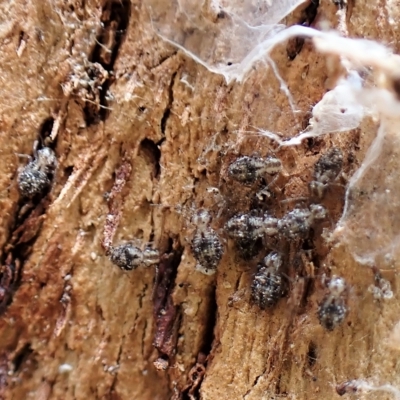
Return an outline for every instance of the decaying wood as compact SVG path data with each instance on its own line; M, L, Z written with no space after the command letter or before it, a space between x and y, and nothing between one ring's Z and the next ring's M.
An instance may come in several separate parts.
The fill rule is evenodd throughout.
M300 38L278 46L271 55L300 112L294 114L274 72L267 65L257 64L243 83L226 84L222 76L213 74L158 37L152 26L146 2L112 0L25 2L19 0L1 4L0 50L2 93L0 104L2 143L0 165L0 255L0 399L277 399L332 399L356 393L357 398L391 399L391 393L377 391L370 394L358 380L365 380L374 385L390 384L400 388L397 351L388 345L398 340L390 336L400 316L396 295L399 279L395 269L376 272L356 263L346 247L325 240L343 210L346 179L359 166L378 126L368 118L358 130L305 141L300 146L280 148L268 138L254 133L258 127L292 137L308 125L311 109L333 85L337 62L317 53L310 42ZM261 256L251 261L240 260L223 227L234 214L259 207L279 217L309 196L308 184L313 178L313 168L320 156L336 145L344 153L343 174L322 201L330 217L315 229L312 245L286 244L289 290L274 308L262 310L250 302L251 281ZM349 1L346 8L327 0L308 2L287 17L287 23L311 26L326 21L347 35L379 39L398 47L398 34L384 14L393 2ZM253 201L254 188L241 185L227 176L228 165L240 155L272 155L281 158L284 170L274 182L272 198ZM27 162L17 154L31 155L35 140L54 149L59 163L52 187L39 198L22 199L17 188L18 171ZM193 214L203 207L212 214L212 225L224 241L225 253L215 275L207 276L197 271L190 243L194 233ZM349 286L349 313L342 325L330 333L319 324L316 311L326 291L322 281L323 274L344 276ZM161 252L161 265L124 272L111 263L105 252L112 245L133 241L138 247L150 244ZM390 281L395 300L376 300L368 289L378 278Z

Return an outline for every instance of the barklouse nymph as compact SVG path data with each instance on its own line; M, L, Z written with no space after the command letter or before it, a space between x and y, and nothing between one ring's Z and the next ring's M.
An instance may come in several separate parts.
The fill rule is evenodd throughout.
M281 161L277 158L269 156L265 158L250 156L241 156L231 164L228 169L228 175L233 179L243 184L250 185L263 178L267 175L275 175L281 171L282 167Z
M130 243L126 243L118 246L111 246L109 253L109 257L112 262L123 270L128 271L135 269L141 265L148 266L160 263L159 262L159 254L158 250L147 247L143 250L139 248L134 246Z
M277 225L279 233L288 239L306 238L310 230L314 223L318 220L322 220L326 218L327 212L325 208L321 205L316 204L312 204L308 209L304 208L305 209L296 208L286 214L282 219L278 221Z
M383 299L387 300L393 298L393 291L390 282L382 277L381 273L377 267L373 265L372 270L374 274L374 285L370 285L368 289L368 291L372 293L375 299Z
M206 210L200 210L194 218L194 223L198 226L192 240L192 251L197 262L196 267L197 270L207 275L211 275L214 274L223 254L223 247L219 238L215 230L210 227L211 216Z
M25 197L31 198L41 193L50 186L53 175L57 166L57 160L54 151L48 147L44 147L36 152L35 150L33 159L23 168L18 177L18 185L20 193Z
M347 314L348 310L346 302L347 286L345 281L342 277L334 276L329 281L327 286L328 288L328 292L323 299L318 308L318 318L322 326L329 331L331 331L341 324Z
M271 236L277 232L276 225L278 221L274 218L267 215L261 216L254 215L252 212L247 214L240 214L233 217L226 223L225 228L230 238L234 240L237 249L241 257L246 260L250 259L257 255L261 248L264 235Z
M258 270L254 277L251 287L251 300L262 310L274 306L285 293L285 282L281 271L283 262L280 254L276 252L272 252L264 258L264 260L258 266Z
M326 154L322 155L315 165L314 170L314 180L310 184L310 188L311 192L319 198L323 197L327 188L330 184L336 180L342 170L343 166L343 154L340 148L332 147Z

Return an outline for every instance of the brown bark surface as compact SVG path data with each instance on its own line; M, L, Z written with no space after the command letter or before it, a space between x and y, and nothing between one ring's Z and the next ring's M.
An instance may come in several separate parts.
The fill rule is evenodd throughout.
M152 26L146 1L21 1L1 3L0 64L2 87L0 101L1 151L0 163L0 245L2 266L0 284L5 291L0 308L0 398L9 399L233 399L339 399L335 386L354 379L365 379L376 385L385 384L400 385L398 354L387 343L400 312L397 300L377 301L367 289L374 281L373 272L355 262L346 247L324 240L343 211L345 178L323 200L330 217L315 228L311 256L296 244L287 245L290 289L274 308L263 311L249 301L252 277L263 254L250 261L240 260L223 227L231 216L254 208L254 189L235 183L227 175L227 167L240 155L276 155L283 161L284 171L275 182L274 198L258 206L279 217L296 205L296 199L310 196L308 187L316 160L332 146L340 147L345 155L343 175L348 177L357 169L378 127L368 118L358 130L304 141L302 145L280 149L264 135L246 133L258 127L292 137L308 125L311 109L332 86L336 62L317 53L310 42L279 44L271 54L300 111L295 116L275 74L266 64L258 63L243 82L226 84L222 76L213 74L157 36ZM391 1L350 1L346 15L348 35L398 43L399 31L386 21L398 11ZM50 191L31 201L20 195L17 184L18 170L28 162L20 154L31 155L35 140L52 146L59 163ZM196 263L190 245L196 227L192 216L203 207L213 216L211 224L224 242L225 252L216 274L208 277L195 270ZM141 266L127 273L111 263L104 250L104 231L116 229L113 245L136 239L140 246L150 242L162 254L159 268ZM320 281L323 274L344 276L349 285L349 314L342 325L330 333L318 323L317 308L327 290ZM307 21L307 2L287 18L287 24L329 22L332 27L338 26L335 3L325 0L320 2L315 19ZM382 275L391 282L396 300L398 279L395 267ZM374 391L356 398L389 399L393 395Z

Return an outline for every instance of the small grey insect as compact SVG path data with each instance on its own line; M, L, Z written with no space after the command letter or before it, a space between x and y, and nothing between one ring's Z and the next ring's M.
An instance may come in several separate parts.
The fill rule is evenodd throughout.
M57 166L57 160L54 152L48 147L44 147L36 152L33 159L23 168L18 177L18 186L21 193L24 197L31 198L39 194L43 193L44 190L50 186L52 177Z
M246 214L239 214L229 219L225 226L229 236L234 239L239 239L243 238L256 239L263 236L264 230L263 217L256 216L251 213Z
M249 156L241 156L231 164L228 169L228 175L233 179L246 185L250 185L261 179L266 175L275 175L281 171L282 167L281 161L277 158L269 156L265 158Z
M288 239L292 239L303 238L307 237L312 226L316 220L321 220L325 218L327 213L325 208L321 205L313 204L308 209L304 209L296 208L291 211L284 216L281 220L279 220L277 225L279 233Z
M217 233L209 225L211 218L208 212L204 210L199 211L194 219L194 223L198 226L192 241L192 251L197 262L196 269L201 272L207 275L211 275L215 273L223 254L223 247Z
M237 249L241 257L246 260L253 258L261 249L262 243L262 239L264 235L264 219L251 213L247 214L240 214L233 217L225 224L225 229L229 237L234 240Z
M251 300L262 310L274 306L285 293L285 283L281 272L282 262L282 258L280 254L276 252L272 252L264 258L263 262L258 265L258 270L254 277L251 287Z
M129 243L113 247L110 250L110 259L112 262L123 270L127 271L135 269L140 265L148 266L159 263L159 251L148 247L142 251L140 248L136 247Z
M237 249L241 257L246 260L253 258L261 250L263 235L272 236L278 233L277 225L278 221L277 219L267 214L261 217L256 215L252 212L246 214L240 214L233 217L226 223L225 228L230 238L234 240Z
M311 192L317 196L318 198L322 198L329 184L333 182L339 175L343 167L343 154L340 148L332 147L326 154L322 155L315 165L314 170L314 180L310 184L310 188Z
M329 331L331 331L341 324L346 316L348 311L346 303L346 298L347 286L345 280L342 278L337 276L333 276L328 283L328 292L319 306L318 311L318 318L322 326Z

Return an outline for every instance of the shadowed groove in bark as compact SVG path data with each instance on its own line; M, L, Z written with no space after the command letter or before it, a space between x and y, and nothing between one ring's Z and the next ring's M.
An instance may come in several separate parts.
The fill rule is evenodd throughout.
M1 293L0 302L0 316L12 302L14 293L17 291L21 283L22 272L24 263L30 256L35 241L39 235L42 224L42 220L41 216L45 213L49 200L45 197L33 210L31 209L25 215L23 219L17 222L11 232L12 232L8 242L3 250L3 258L0 273L0 289Z
M50 117L49 116L42 124L39 130L39 137L40 143L45 144L50 147L54 149L55 145L55 142L49 143L46 142L46 138L49 137L52 131L54 123L54 118ZM57 139L56 137L55 140Z
M113 374L113 378L112 382L110 386L109 392L111 396L115 395L115 387L117 383L118 374L118 370L120 365L120 363L123 347L124 338L122 338L122 341L120 346L118 352L117 358L115 363L116 369L116 370Z
M206 325L201 350L202 353L208 356L212 349L214 341L214 330L216 325L217 319L217 314L218 310L216 298L216 290L215 285L209 295L209 306L207 312L208 317L206 321Z
M84 108L85 119L88 125L95 124L107 119L109 112L108 105L106 97L110 86L114 80L113 71L114 65L117 58L120 47L126 35L126 32L129 25L129 20L131 12L131 3L127 0L116 1L112 0L107 0L102 11L101 22L103 27L100 33L96 39L97 43L89 60L94 63L99 63L105 70L109 72L109 76L100 87L100 108L98 112L93 112L91 103Z
M208 297L208 309L205 311L208 317L205 322L204 333L202 340L201 348L199 353L197 356L197 363L190 369L188 376L188 384L183 389L181 393L181 400L189 400L200 399L200 391L202 382L207 369L207 364L213 348L214 340L214 332L217 322L217 313L218 311L216 297L216 288L214 285Z
M170 115L171 109L172 104L174 99L173 96L173 88L177 72L176 72L172 75L168 89L168 102L161 119L161 132L164 136L167 122Z
M153 141L147 138L146 138L141 142L140 147L140 151L142 151L147 158L150 159L151 163L153 164L155 173L154 174L154 178L158 178L160 173L160 165L161 153L160 149L159 144L157 144Z
M22 366L32 354L33 352L30 343L26 343L22 348L15 356L12 362L14 366L14 372L15 372L19 371Z
M306 7L302 14L302 17L298 24L304 26L311 26L315 19L317 15L319 4L319 0L311 0L310 4ZM305 38L297 37L296 38L290 39L286 48L287 53L289 60L293 61L301 51L303 47Z
M155 282L153 302L154 306L154 317L156 326L153 344L155 348L159 351L161 358L170 360L176 352L176 344L181 317L179 307L174 305L172 297L178 267L181 261L183 250L182 248L174 249L171 248L170 251L162 256L156 275Z
M317 349L315 343L311 341L309 344L309 346L307 356L307 363L309 368L312 368L315 364L317 360Z

